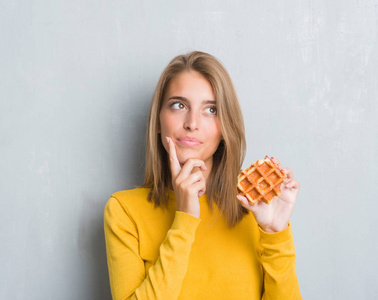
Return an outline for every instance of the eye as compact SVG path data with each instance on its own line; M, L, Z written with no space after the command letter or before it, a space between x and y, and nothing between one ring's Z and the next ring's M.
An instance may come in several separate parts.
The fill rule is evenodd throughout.
M179 102L175 102L170 105L170 107L174 109L180 110L185 109L185 105L183 103Z
M206 111L211 114L213 115L217 115L217 110L216 106L213 106L206 108Z

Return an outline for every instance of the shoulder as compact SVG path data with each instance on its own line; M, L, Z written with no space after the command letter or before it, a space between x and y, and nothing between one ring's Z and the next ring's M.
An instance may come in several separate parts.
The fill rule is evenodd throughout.
M148 196L151 188L135 188L137 189L125 190L116 192L111 195L105 207L104 214L105 223L114 223L112 222L122 223L127 222L139 228L146 228L149 226L156 226L155 222L164 222L164 220L173 220L175 209L175 201L170 201L170 204L168 208L156 207L153 201L148 201Z
M147 201L150 190L149 188L134 188L136 189L125 190L119 191L112 194L109 199L106 205L108 207L112 207L116 206L120 207L127 212L130 210L141 208L152 203Z
M128 219L133 223L143 215L148 214L147 212L151 210L150 207L153 207L153 204L147 200L150 189L146 188L134 188L136 189L125 190L116 192L111 195L105 206L104 213L104 220L106 224L110 224L122 222L127 222Z
M125 190L116 192L111 195L111 198L114 198L121 202L125 204L130 203L137 201L143 201L147 200L150 190L149 188L134 188L136 189Z
M118 217L127 217L132 219L136 221L151 218L151 219L155 218L161 214L164 214L168 211L176 210L175 209L176 202L174 201L174 197L170 196L168 207L158 206L155 205L154 201L148 201L148 196L150 192L151 188L134 188L136 189L125 190L116 192L112 194L107 203L105 207L105 214L110 211L114 211Z

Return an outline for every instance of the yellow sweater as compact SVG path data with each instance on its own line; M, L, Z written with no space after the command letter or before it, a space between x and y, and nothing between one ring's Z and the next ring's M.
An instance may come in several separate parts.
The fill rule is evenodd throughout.
M214 204L212 213L209 208L206 194L199 199L201 209L200 220L186 213L176 211L176 202L172 191L168 209L156 207L146 200L150 189L138 188L113 194L107 203L104 216L107 256L110 282L113 299L165 299L202 299L206 300L235 299L301 299L295 268L295 252L290 223L284 231L277 233L267 233L261 230L251 213L245 216L240 223L231 229L227 227L225 219Z

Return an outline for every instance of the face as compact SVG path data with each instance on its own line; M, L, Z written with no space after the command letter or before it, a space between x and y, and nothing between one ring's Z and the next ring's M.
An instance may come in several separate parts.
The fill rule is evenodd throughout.
M212 164L212 157L218 146L221 140L221 134L219 122L217 114L216 101L211 85L201 74L195 71L184 71L172 79L169 84L163 100L162 108L160 112L160 130L162 143L168 152L168 147L165 137L167 136L171 138L175 145L178 159L180 164L184 164L187 159L192 158L203 160L210 171Z

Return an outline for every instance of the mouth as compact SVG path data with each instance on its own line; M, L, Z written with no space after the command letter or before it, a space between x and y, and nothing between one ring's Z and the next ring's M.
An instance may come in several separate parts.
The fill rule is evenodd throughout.
M190 137L184 137L180 138L177 138L178 143L185 146L192 147L198 146L202 144L202 142L194 138Z

